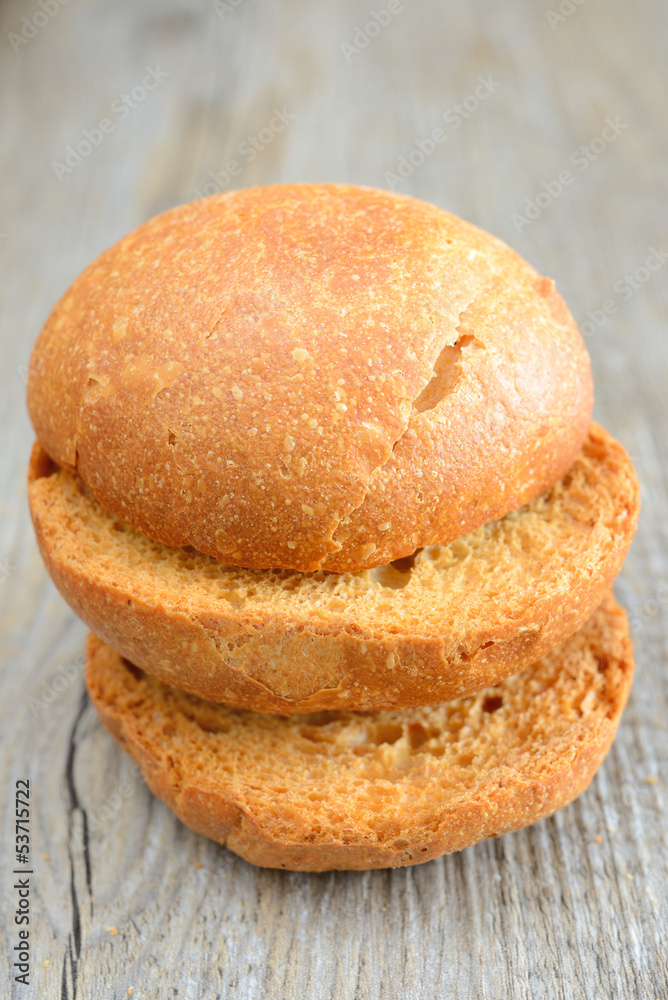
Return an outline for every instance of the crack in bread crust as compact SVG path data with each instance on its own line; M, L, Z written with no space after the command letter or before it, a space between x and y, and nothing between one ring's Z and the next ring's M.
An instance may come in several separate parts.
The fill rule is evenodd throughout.
M373 486L375 476L392 461L397 446L405 439L407 432L413 428L415 413L422 412L416 405L417 401L422 399L437 375L437 368L445 350L455 348L462 337L460 327L462 318L474 302L487 292L494 282L494 277L464 305L459 310L453 329L447 331L441 341L437 343L438 352L431 365L431 376L413 397L401 431L396 437L384 460L370 470L365 483L364 492L358 503L339 518L329 537L337 547L335 551L327 554L316 568L323 568L334 571L345 570L351 557L351 551L339 555L351 533L349 529L342 529L342 525L354 519L354 515L363 507ZM370 540L374 533L372 527L367 523L355 525L359 541L355 548L354 559L360 569L379 565L375 555L379 546ZM399 552L398 557L407 556L410 552Z

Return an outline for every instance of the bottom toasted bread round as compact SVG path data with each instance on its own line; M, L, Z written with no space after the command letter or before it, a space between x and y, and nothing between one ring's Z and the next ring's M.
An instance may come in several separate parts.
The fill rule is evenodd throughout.
M89 638L87 676L89 692L105 726L138 763L150 787L190 828L213 839L256 865L305 871L397 867L426 861L490 837L521 828L564 807L585 789L612 743L632 683L633 659L626 616L610 595L583 627L538 663L476 695L431 707L370 714L341 711L283 717L230 708L177 690L136 668L93 635Z

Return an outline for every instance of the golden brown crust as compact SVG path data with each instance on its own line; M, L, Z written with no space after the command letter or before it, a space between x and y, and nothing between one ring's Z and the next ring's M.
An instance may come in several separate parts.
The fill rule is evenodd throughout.
M131 666L94 636L89 638L87 676L90 695L106 727L139 764L151 789L191 828L218 841L254 864L308 871L394 867L426 861L489 837L521 828L565 806L585 789L613 740L632 682L633 660L626 616L610 596L584 627L539 663L474 697L430 708L366 715L342 712L284 719L214 705L167 686Z
M425 545L451 540L541 494L567 470L585 438L593 399L587 352L573 320L554 287L500 241L445 211L403 195L342 185L285 185L235 191L170 210L145 224L99 257L61 298L37 342L29 371L29 409L38 437L53 460L76 469L97 498L114 513L166 545L191 545L226 564L342 571L381 565Z
M639 502L637 481L625 449L594 424L587 442L567 477L546 496L452 544L419 553L411 570L405 574L390 566L357 574L308 574L227 568L198 553L169 549L129 528L101 508L72 473L51 469L39 444L34 448L29 488L30 504L37 537L46 565L60 592L85 622L125 657L169 683L209 699L259 711L285 714L339 708L379 710L443 701L475 691L527 666L575 631L593 613L618 572L635 531Z

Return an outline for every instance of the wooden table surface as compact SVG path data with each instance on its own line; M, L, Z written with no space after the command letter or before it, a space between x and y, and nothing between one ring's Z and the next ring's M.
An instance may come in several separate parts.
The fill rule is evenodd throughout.
M668 268L667 7L659 0L449 1L195 0L5 0L0 5L0 320L3 348L0 555L2 662L0 702L1 761L2 997L300 999L388 998L653 1000L668 997L668 865L666 652L668 640L668 413ZM201 191L291 180L333 180L394 187L439 204L499 235L556 282L587 335L597 387L596 417L624 442L637 466L645 501L638 535L616 589L631 614L639 670L615 746L588 791L573 806L532 828L413 869L310 875L256 869L183 827L149 792L99 723L85 695L81 667L85 629L57 594L40 562L26 507L25 471L32 433L25 410L25 374L32 343L55 300L96 254L148 217ZM14 790L17 779L31 780L31 985L12 984L17 891L14 886Z

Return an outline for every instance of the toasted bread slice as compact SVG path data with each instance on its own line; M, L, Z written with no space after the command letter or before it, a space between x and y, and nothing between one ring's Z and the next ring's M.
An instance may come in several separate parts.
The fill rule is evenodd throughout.
M373 714L329 712L285 718L235 709L199 699L165 684L137 669L91 634L88 647L87 681L90 694L105 726L138 763L150 787L189 827L223 844L255 865L298 870L361 869L402 866L425 861L502 833L520 829L569 803L586 788L613 740L631 685L634 666L626 616L609 595L585 626L537 664L473 696L432 707Z
M33 454L29 492L37 538L49 572L66 601L99 636L134 663L169 683L208 699L250 709L284 714L331 709L380 710L436 703L476 691L530 665L579 628L599 605L618 571L632 539L638 515L638 485L625 450L602 429L593 425L586 445L567 476L547 494L498 521L490 523L454 543L422 550L415 559L353 574L305 573L228 568L191 549L175 549L151 540L104 510L73 473L53 466L38 445Z

